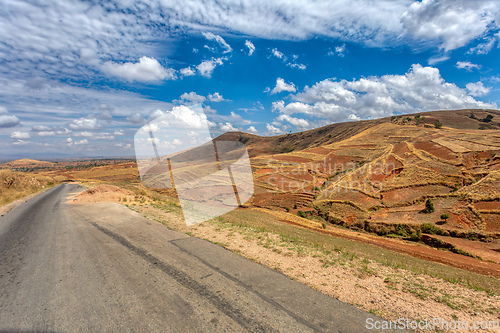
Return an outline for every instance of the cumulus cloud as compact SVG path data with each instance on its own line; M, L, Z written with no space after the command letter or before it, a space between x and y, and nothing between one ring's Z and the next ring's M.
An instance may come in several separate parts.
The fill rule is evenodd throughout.
M468 71L472 71L472 69L479 69L480 67L479 65L471 63L471 62L466 61L466 62L459 61L456 63L456 67L460 69L465 69Z
M245 43L245 45L248 49L248 55L250 56L254 53L255 49L256 49L254 45L250 40L246 40Z
M213 93L215 94L210 94L208 95L208 99L212 102L220 102L225 101L225 100L222 95L221 95L217 92Z
M266 123L267 134L270 135L278 135L282 134L286 132L286 127L279 128L272 125L268 123L267 125Z
M278 121L286 121L291 124L295 126L297 129L302 130L310 129L311 125L307 120L299 118L295 118L290 116L286 114L282 114L275 119Z
M27 139L31 138L30 134L29 132L15 131L11 133L10 138L17 139Z
M482 82L478 81L480 82L474 83L468 83L466 86L467 90L468 90L470 95L475 96L482 96L487 94L490 92L490 88L485 87Z
M203 36L208 40L217 42L219 46L223 49L223 53L227 53L232 52L232 49L229 44L226 43L226 42L221 36L213 34L214 33L208 32L202 32Z
M155 59L144 56L140 58L138 63L127 62L122 64L109 61L103 64L102 69L109 74L124 79L128 81L149 82L161 81L165 79L174 79L175 77L174 70L165 68Z
M259 132L258 131L254 126L250 126L247 128L247 132L255 134Z
M10 115L8 111L5 107L0 106L0 128L9 128L17 126L21 124L21 122L19 118L13 115Z
M86 139L82 139L84 140L77 141L72 144L79 145L86 145L90 142Z
M194 70L192 69L190 68L192 67L186 67L188 68L184 68L179 71L180 72L182 76L194 76L196 74Z
M296 91L296 88L294 84L292 83L287 83L281 78L277 78L276 85L270 92L271 94L275 94L279 93L283 91L294 92Z
M207 99L203 96L199 95L194 92L189 92L191 93L183 93L178 101L179 102L183 102L196 103L201 103Z
M212 58L212 59L204 61L197 66L196 67L199 73L203 76L210 78L214 69L218 66L222 65L223 63L223 59L225 58Z
M13 115L0 115L0 128L9 128L17 126L21 124L21 122L19 118Z
M80 119L76 119L66 125L72 130L95 130L101 128L101 126L96 118L78 118Z
M391 115L395 112L407 113L431 110L471 108L491 108L496 106L475 99L473 94L486 92L477 84L470 86L469 92L451 83L446 82L441 76L437 68L422 66L416 63L405 75L386 75L379 77L372 77L349 81L345 80L337 81L327 79L319 82L311 87L306 86L303 90L292 97L295 101L286 105L284 101L276 101L272 103L273 110L285 115L304 114L332 121L348 121L350 114L363 119L377 118Z
M234 127L231 123L227 122L225 123L223 123L219 124L219 127L220 131L225 132L231 132L238 131L238 129Z

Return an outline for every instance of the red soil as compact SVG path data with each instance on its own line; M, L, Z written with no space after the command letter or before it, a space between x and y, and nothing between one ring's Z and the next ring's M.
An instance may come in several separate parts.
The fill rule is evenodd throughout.
M275 169L267 168L263 169L258 169L253 173L258 174L265 174L275 171Z
M500 201L489 201L485 202L480 202L474 203L474 206L476 210L499 210L500 212Z
M452 160L456 160L458 157L456 154L449 149L433 142L427 141L423 141L425 142L418 142L414 143L414 146L418 149L428 152L428 153L437 157L441 159L452 161Z
M309 153L311 153L323 155L328 155L328 154L333 152L333 150L321 147L315 147L317 148L313 148L304 150L304 152Z
M302 179L295 179L290 177L286 177L279 174L271 174L256 179L259 181L264 182L277 189L284 191L300 191L304 189L308 186L310 186L309 182L312 178L312 176L308 174L304 175ZM306 179L310 177L308 182Z
M423 196L428 195L443 194L451 192L451 189L447 187L438 185L431 185L427 186L414 187L398 189L382 192L382 199L385 203L390 205L398 203L410 202Z
M486 231L489 232L500 232L500 214L481 214L484 219L486 223Z

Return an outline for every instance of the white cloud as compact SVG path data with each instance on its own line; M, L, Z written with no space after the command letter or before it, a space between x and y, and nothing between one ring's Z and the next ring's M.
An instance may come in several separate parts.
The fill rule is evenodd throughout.
M276 57L277 58L282 59L284 61L288 60L287 59L287 57L281 52L276 48L272 49L272 55Z
M10 115L6 107L0 106L0 128L9 128L17 126L21 124L21 122L19 118L13 115Z
M349 81L345 80L335 81L329 79L321 81L310 87L306 86L302 92L295 94L292 98L296 101L285 105L285 101L276 101L272 103L273 110L286 115L299 114L305 114L332 122L359 118L363 119L378 118L391 115L395 112L407 113L431 110L473 108L491 108L496 106L475 99L473 93L482 93L486 91L476 84L470 87L470 92L444 80L441 76L437 68L425 67L415 63L405 75L386 75L379 77L372 77Z
M138 113L134 113L130 115L127 118L128 121L133 124L142 124L144 121L144 116Z
M227 53L232 52L232 49L221 36L213 34L214 33L208 32L202 32L203 36L208 40L212 41L216 41L223 50L223 53Z
M428 63L429 65L433 65L446 61L450 59L450 56L446 55L437 55L439 56L434 56L428 59Z
M189 92L191 93L183 93L180 97L180 102L188 102L195 103L200 103L206 100L207 99L203 96L199 95L194 92Z
M228 122L219 124L219 127L220 131L225 132L231 132L238 131L238 129L234 127L231 123Z
M482 96L487 94L490 92L490 88L485 87L482 82L478 81L480 82L474 83L468 83L466 86L467 90L468 90L470 95L475 96Z
M281 78L277 78L276 85L271 91L270 93L272 94L276 94L282 92L282 91L295 92L296 90L296 88L294 84L292 83L289 84L284 81L285 80Z
M470 49L467 53L470 54L486 54L490 52L494 45L497 41L494 37L489 37L485 43L481 43L474 47ZM500 37L497 32L496 38Z
M213 93L215 94L210 94L208 95L208 99L212 102L220 102L225 101L225 100L222 95L221 95L217 92Z
M286 128L279 128L272 125L268 123L267 125L266 123L267 134L270 135L278 135L282 134L286 132Z
M461 47L467 44L474 39L482 35L487 31L496 27L495 21L500 13L498 3L491 1L450 1L424 0L414 2L401 17L401 21L407 34L425 40L437 40L441 42L441 48L447 51Z
M54 136L56 135L55 131L41 131L37 132L37 135L41 137L45 137Z
M197 66L196 67L199 73L203 76L210 78L215 67L223 64L223 59L225 58L213 58L210 60L206 60L201 63Z
M465 69L468 71L472 71L473 68L479 69L480 67L479 65L471 63L471 62L466 61L466 62L459 61L456 63L456 67L460 69Z
M76 133L75 136L82 137L87 137L89 138L93 137L93 133L86 131L82 131L84 132Z
M122 130L115 130L113 134L116 135L120 136L124 135L124 131Z
M86 145L90 142L86 139L85 139L78 141L74 142L75 145Z
M0 115L0 128L9 128L14 127L20 125L21 122L19 118L13 115Z
M248 55L250 56L254 53L255 49L256 49L254 45L250 40L246 40L245 43L245 45L248 49Z
M186 67L188 68L184 68L180 70L181 75L184 76L192 76L196 74L194 70L192 69L190 68L192 67Z
M296 68L301 70L305 70L306 69L306 65L299 63L287 63L287 67L288 66L292 68Z
M311 125L307 120L299 118L295 118L290 116L286 114L282 114L275 119L278 121L286 121L291 124L295 126L297 129L302 130L310 129Z
M258 133L258 131L254 126L250 126L247 128L247 132L255 134L256 133Z
M336 55L340 57L344 57L345 55L346 49L346 45L344 44L337 46L333 49L335 50L330 50L328 53L329 56Z
M103 64L102 68L106 72L111 75L125 79L129 81L150 82L161 81L165 79L174 79L175 75L173 69L166 69L155 59L144 56L140 58L138 63L127 62L122 64L109 61Z
M96 118L79 118L67 124L70 129L73 130L95 130L100 128L101 126L97 120Z
M354 114L350 114L347 119L352 120L360 120L361 118Z
M14 139L29 139L31 137L29 133L30 132L15 131L11 133L10 137Z
M111 66L126 62L132 63L143 56L153 57L155 53L154 46L167 44L178 36L178 32L190 34L211 30L268 39L303 40L318 36L377 46L408 45L408 39L422 39L427 46L429 41L447 50L458 47L499 28L499 3L495 1L415 1L411 0L391 1L384 0L376 1L361 0L355 7L347 0L305 2L301 0L259 2L228 0L223 2L192 0L187 4L181 0L163 1L150 0L149 5L142 5L132 1L116 1L108 3L69 0L63 4L57 1L44 3L11 1L3 3L2 11L9 14L2 18L0 53L5 60L5 72L12 78L29 78L46 76L46 73L63 73L67 76L80 78L84 75L95 75L97 69L106 61L111 61Z

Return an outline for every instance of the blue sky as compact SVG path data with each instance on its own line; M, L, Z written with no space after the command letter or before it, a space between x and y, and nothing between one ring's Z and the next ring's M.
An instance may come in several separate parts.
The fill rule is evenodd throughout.
M158 116L185 105L202 104L213 136L233 129L262 135L273 135L306 130L332 123L441 109L476 108L497 108L500 103L500 40L500 1L355 1L244 1L172 1L92 1L58 0L42 2L3 0L0 8L0 156L133 156L133 136L139 128Z

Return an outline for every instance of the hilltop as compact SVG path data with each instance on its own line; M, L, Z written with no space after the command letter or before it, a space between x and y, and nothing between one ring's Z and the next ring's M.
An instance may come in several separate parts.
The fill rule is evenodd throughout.
M14 168L18 169L20 168L41 167L51 167L55 165L55 163L47 161L44 161L32 159L17 159L19 160L14 160L0 165L0 168Z

